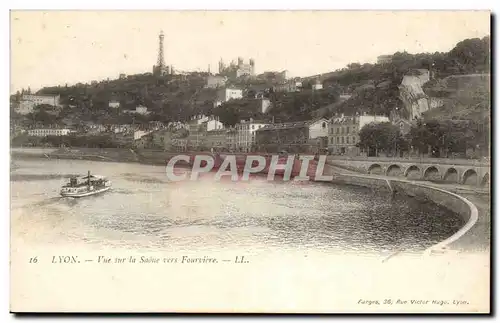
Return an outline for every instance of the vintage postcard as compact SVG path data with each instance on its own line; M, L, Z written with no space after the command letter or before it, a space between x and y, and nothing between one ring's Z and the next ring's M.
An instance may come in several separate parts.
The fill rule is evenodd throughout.
M490 313L490 208L491 60L490 15L489 11L11 11L10 140L10 263L11 277L10 308L12 312L308 313Z

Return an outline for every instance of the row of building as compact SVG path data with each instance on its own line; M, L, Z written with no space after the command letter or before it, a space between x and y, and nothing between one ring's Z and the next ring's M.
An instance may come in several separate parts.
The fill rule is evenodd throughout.
M133 142L136 148L158 148L170 151L205 151L213 149L217 151L242 152L262 152L319 153L327 153L341 155L358 155L363 153L357 146L359 139L359 133L363 126L369 123L389 122L389 118L382 116L359 115L361 116L340 116L329 119L321 118L307 121L283 123L273 123L256 120L243 120L233 127L225 128L216 117L198 116L194 117L188 124L182 127L187 132L178 132L167 129L152 132Z
M294 79L283 79L271 86L269 88L277 92L299 92L303 89L303 85L302 81L298 78ZM205 88L219 89L223 89L227 87L228 80L228 76L218 75L208 75L206 81ZM317 79L311 86L311 90L319 90L323 89L323 84Z
M147 149L151 148L172 151L205 151L213 149L217 151L244 152L263 152L324 153L328 152L337 155L358 155L363 153L357 146L360 130L367 124L372 123L389 122L388 118L384 116L361 115L357 116L340 116L329 119L321 118L307 121L283 123L273 123L256 120L242 120L233 127L226 127L214 116L197 115L193 117L186 123L172 123L168 125L160 125L156 124L146 128L135 125L91 125L84 131L65 128L41 128L31 129L26 132L31 136L64 136L74 133L84 135L91 135L108 134L119 139L122 146Z

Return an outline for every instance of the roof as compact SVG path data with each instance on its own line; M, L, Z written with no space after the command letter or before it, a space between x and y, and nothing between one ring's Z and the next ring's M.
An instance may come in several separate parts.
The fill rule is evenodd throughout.
M277 123L269 124L258 130L269 130L282 129L299 128L308 127L321 121L328 122L328 119L327 119L323 117L319 117L314 119L306 121L289 122L285 123Z
M91 180L95 180L104 179L107 177L100 175L90 175L90 177ZM84 176L78 177L78 179L85 180L87 180L89 177L88 175L86 175Z
M349 123L351 124L356 121L356 117L360 117L358 116L343 116L341 117L333 117L330 121L331 124L344 124Z
M317 117L317 118L307 121L307 122L309 125L314 124L318 122L323 121L327 122L329 120L323 117Z
M269 124L257 130L258 131L274 130L281 129L301 128L308 127L310 122L306 121L300 121L302 122L297 122L279 123Z
M269 121L261 120L239 120L241 121L237 124L243 125L241 124L267 124L271 123Z

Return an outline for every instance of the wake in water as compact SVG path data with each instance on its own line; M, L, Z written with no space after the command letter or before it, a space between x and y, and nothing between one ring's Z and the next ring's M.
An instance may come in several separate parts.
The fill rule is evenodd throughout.
M135 194L141 191L139 190L134 190L119 188L113 188L107 192L108 196L110 194L116 194L131 195ZM145 192L148 190L142 190Z
M78 205L81 201L85 200L86 201L96 199L100 199L105 198L106 195L133 195L139 193L146 193L150 190L131 190L119 188L113 188L105 194L90 196L83 198L77 198L58 196L53 197L45 199L44 200L29 204L23 206L23 208L31 209L48 207L60 204L61 205L66 205L72 207ZM46 195L42 193L40 194L33 194L36 195Z
M58 196L50 198L24 206L24 207L29 208L41 208L55 205L59 204L66 205L72 207L79 204L81 201L85 200L98 199L103 198L104 195L94 195L92 196L88 196L83 199L81 198L77 198ZM129 194L134 194L134 192L130 190L116 189L118 190L112 190L108 193Z
M46 180L65 179L69 179L69 178L78 176L80 175L70 174L12 174L10 177L10 181L29 181Z
M28 205L25 207L32 208L39 208L48 206L56 204L67 198L59 197L54 197L41 201Z
M161 179L149 176L142 175L129 173L122 173L121 176L126 180L134 182L148 183L159 184L163 183L167 183L167 181L165 180L161 180Z

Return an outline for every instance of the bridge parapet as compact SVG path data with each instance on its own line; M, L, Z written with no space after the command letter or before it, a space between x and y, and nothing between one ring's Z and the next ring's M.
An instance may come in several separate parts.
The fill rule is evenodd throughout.
M448 158L431 158L427 157L417 158L413 157L409 158L397 157L399 158L389 157L363 157L359 156L355 157L343 156L333 156L328 156L328 160L334 161L338 160L339 161L343 160L350 161L377 162L409 163L416 164L428 164L451 165L478 166L479 167L490 167L490 161L486 159L478 160L480 159L470 159Z
M471 161L457 160L447 159L442 163L440 159L416 159L412 160L406 159L390 159L386 158L368 159L361 160L357 159L348 159L330 158L330 155L327 160L330 164L351 169L356 170L362 173L382 175L397 177L404 177L414 180L426 180L478 186L488 186L490 182L490 168L489 164L481 163L475 163ZM457 161L453 164L451 161Z

